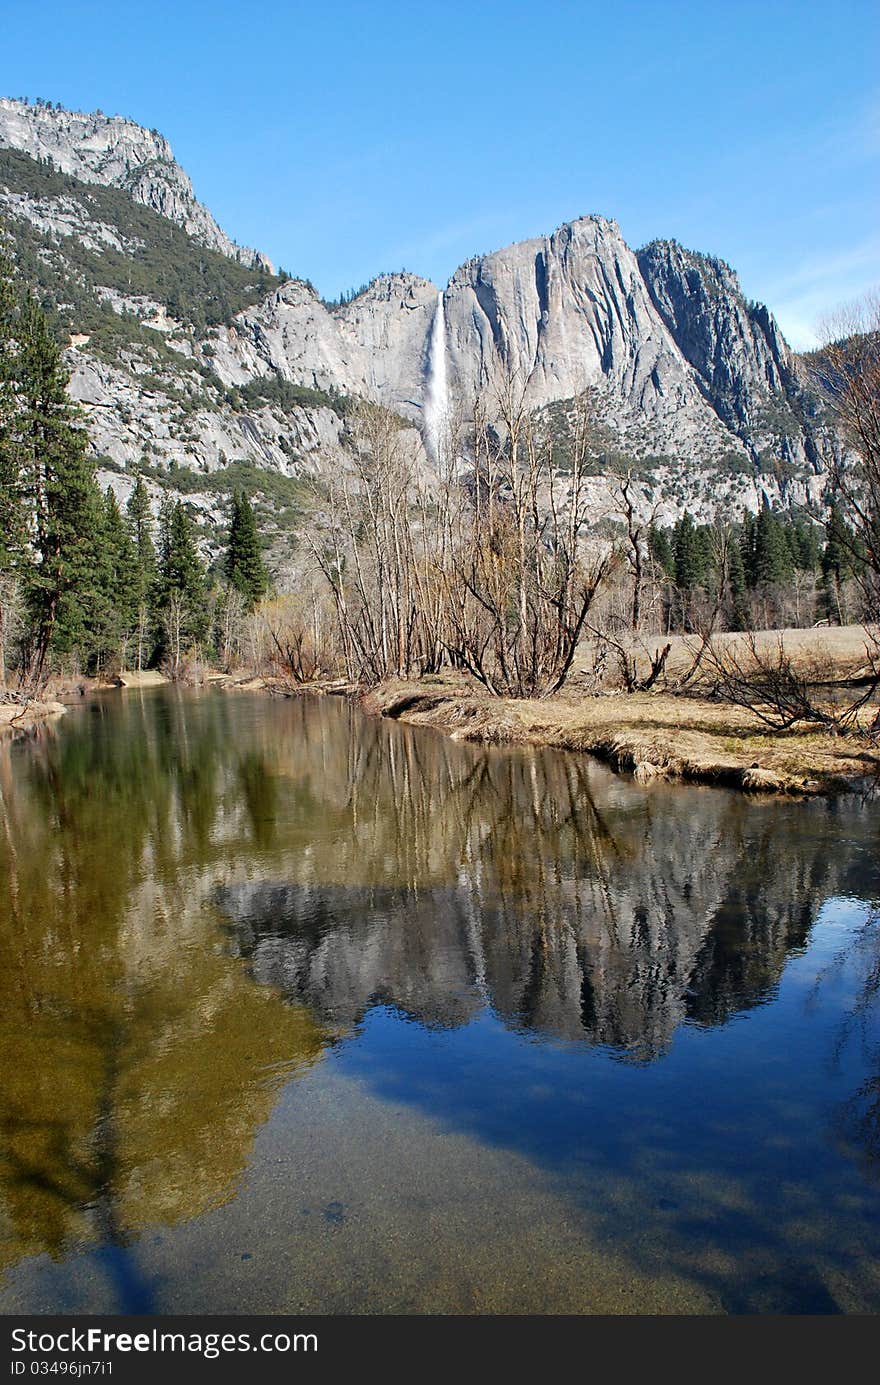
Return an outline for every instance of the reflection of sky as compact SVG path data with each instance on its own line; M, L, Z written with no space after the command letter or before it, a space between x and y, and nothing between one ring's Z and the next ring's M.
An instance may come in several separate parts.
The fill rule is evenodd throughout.
M809 950L790 959L776 993L762 1005L712 1029L687 1024L677 1031L670 1051L650 1065L623 1064L606 1051L515 1036L487 1012L462 1029L440 1034L406 1026L387 1009L371 1012L357 1041L343 1047L338 1058L342 1071L365 1081L387 1101L414 1103L445 1128L468 1131L482 1142L518 1152L555 1173L556 1184L597 1214L606 1234L645 1237L658 1257L669 1248L681 1268L704 1257L708 1246L753 1258L758 1251L801 1264L805 1301L824 1312L811 1262L847 1262L857 1245L876 1248L880 1224L880 1190L842 1150L837 1134L842 1105L871 1073L877 1060L860 1031L846 1033L842 1027L864 986L864 957L842 953L866 919L865 906L853 901L828 901ZM733 1278L727 1303L735 1307L748 1289Z
M533 1261L525 1288L542 1311L583 1311L564 1296L588 1281L592 1304L623 1304L621 1283L635 1284L638 1304L683 1311L876 1311L880 1186L840 1135L840 1112L873 1067L859 1030L838 1041L870 960L859 947L868 916L864 905L844 899L826 904L809 949L790 958L774 995L721 1026L681 1025L668 1052L649 1064L630 1064L606 1049L514 1032L486 1009L458 1029L429 1028L379 1005L313 1069L287 1085L256 1141L248 1172L233 1203L183 1226L141 1235L129 1252L157 1307L192 1311L198 1303L276 1311L292 1305L320 1311L416 1311L437 1294L475 1294L474 1273L489 1300L466 1300L460 1311L503 1311L522 1256ZM107 1261L96 1252L55 1267L30 1263L14 1273L4 1308L32 1306L41 1289L87 1307L107 1303ZM552 1277L557 1254L576 1278L559 1286ZM437 1282L425 1269L437 1262Z
M853 804L760 804L704 789L641 788L571 757L493 753L352 716L343 706L164 697L72 714L42 759L27 748L4 792L27 927L6 933L7 1037L21 1072L50 1074L46 1043L75 1063L83 1089L70 1111L76 1152L92 1169L100 1128L110 1130L105 1215L118 1218L115 1235L72 1194L68 1232L51 1243L33 1226L0 1293L0 1309L319 1311L874 1310L880 1308L880 1198L869 1082L880 1070L875 996L880 937L868 904L841 891L876 893L875 821ZM29 1087L7 1063L2 1091L6 1123ZM51 1130L60 1106L48 1090L22 1113ZM581 1023L582 976L590 974L599 1022ZM17 966L49 1006L23 1009ZM101 1021L85 1052L71 1045L89 1012ZM31 1159L40 1146L22 1139L12 1150ZM438 808L435 784L452 785ZM34 1252L52 1243L58 1262Z

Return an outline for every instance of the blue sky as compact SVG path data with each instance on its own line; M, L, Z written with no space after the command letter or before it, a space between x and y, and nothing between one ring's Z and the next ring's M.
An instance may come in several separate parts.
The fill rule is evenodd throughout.
M630 245L665 236L725 258L738 270L746 294L770 304L792 342L806 345L821 315L880 282L880 8L879 0L778 0L649 0L440 3L233 3L228 0L106 4L45 0L37 6L1 0L0 92L122 114L162 131L224 229L332 296L383 271L405 267L441 283L468 256L553 230L560 222L594 211L617 219Z

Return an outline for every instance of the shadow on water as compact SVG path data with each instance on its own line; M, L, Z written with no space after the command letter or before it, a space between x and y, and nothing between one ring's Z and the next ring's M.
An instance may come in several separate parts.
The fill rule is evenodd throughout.
M8 921L0 936L0 1136L0 1263L98 1245L118 1310L151 1312L157 1287L131 1250L142 1228L187 1222L233 1198L279 1091L334 1047L334 1063L383 1098L421 1110L435 1122L530 1159L588 1220L596 1242L623 1245L651 1270L674 1268L711 1286L728 1311L835 1312L859 1254L877 1265L878 1050L875 1007L879 973L877 820L854 804L755 802L722 791L632 785L585 760L550 752L488 751L363 718L347 705L165 694L98 700L28 747L0 749L0 891Z

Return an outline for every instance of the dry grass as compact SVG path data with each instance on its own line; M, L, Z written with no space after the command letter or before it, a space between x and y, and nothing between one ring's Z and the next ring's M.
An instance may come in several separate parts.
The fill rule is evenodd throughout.
M60 702L48 700L44 701L32 700L23 705L16 703L0 703L0 737L30 731L40 722L56 717L64 713L66 709Z
M825 794L863 788L880 778L880 750L866 735L835 736L814 730L766 731L744 710L707 701L656 694L581 696L569 692L541 701L496 700L462 677L385 683L362 698L366 710L416 724L431 725L459 739L492 743L548 745L593 754L619 770L631 772L641 781L662 777L722 785L758 792Z
M780 640L786 653L795 663L826 668L830 675L849 678L865 666L867 631L860 625L843 627L827 626L804 629L765 630L755 632L755 642L758 652L771 654L778 648ZM671 647L666 666L666 676L672 679L679 677L689 668L700 645L699 636L669 635L648 635L643 637L623 636L622 643L635 656L639 674L648 674L651 660L667 642ZM595 656L595 641L587 640L579 645L574 665L574 674L590 672ZM744 649L748 638L744 633L723 632L713 636L713 645L720 651L731 647Z

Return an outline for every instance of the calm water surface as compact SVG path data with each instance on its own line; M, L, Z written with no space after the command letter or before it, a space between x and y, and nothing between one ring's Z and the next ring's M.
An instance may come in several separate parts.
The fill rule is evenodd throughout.
M0 1311L628 1312L842 1312L880 1310L880 868L876 806L763 802L708 789L632 784L579 757L459 746L436 734L368 720L344 703L160 691L102 696L29 741L0 745Z

